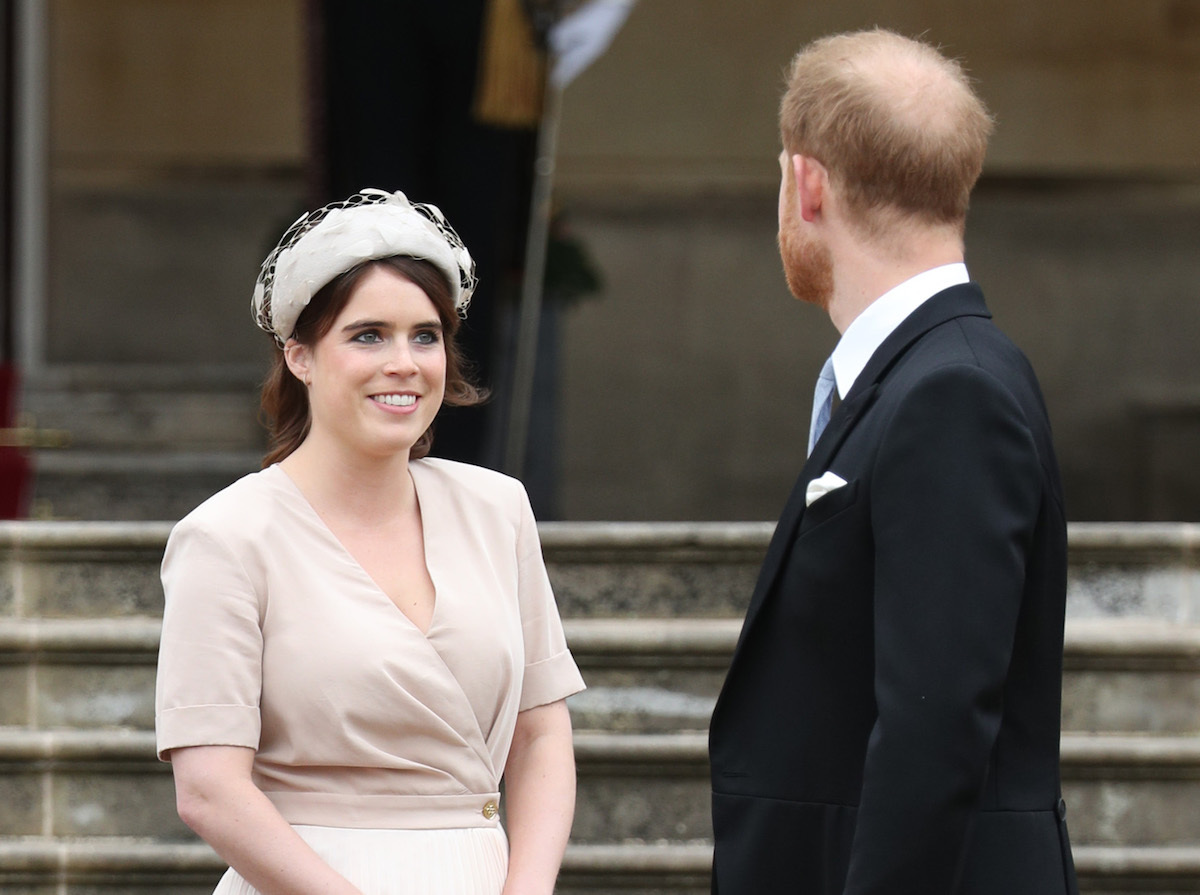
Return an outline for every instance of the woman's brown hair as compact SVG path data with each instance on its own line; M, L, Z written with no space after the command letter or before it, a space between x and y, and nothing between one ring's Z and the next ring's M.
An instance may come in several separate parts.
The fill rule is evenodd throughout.
M443 273L429 261L406 256L394 256L362 262L336 277L317 292L298 318L292 338L303 345L312 346L329 331L359 282L370 269L377 266L387 267L420 288L434 305L443 328L443 340L446 356L446 381L444 403L453 406L472 406L486 400L486 392L471 383L467 366L458 349L455 337L461 321L455 309L449 286ZM264 468L284 459L297 449L310 431L311 419L307 389L288 369L281 346L275 344L271 369L261 389L261 416L269 432L268 451L261 464ZM411 448L410 459L418 459L428 454L433 442L432 424Z

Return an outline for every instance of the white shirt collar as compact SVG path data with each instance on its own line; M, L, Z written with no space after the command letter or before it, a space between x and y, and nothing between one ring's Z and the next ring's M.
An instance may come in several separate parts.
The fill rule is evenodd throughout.
M956 262L925 271L901 283L879 297L855 318L843 334L832 354L832 360L839 397L844 399L874 353L886 338L914 311L928 299L947 288L969 282L969 277L965 263Z

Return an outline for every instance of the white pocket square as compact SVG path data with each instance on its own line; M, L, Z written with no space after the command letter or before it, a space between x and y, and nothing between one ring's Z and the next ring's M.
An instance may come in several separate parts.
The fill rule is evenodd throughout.
M835 473L827 471L819 477L809 482L806 489L806 506L810 506L817 500L829 492L845 486L848 482Z

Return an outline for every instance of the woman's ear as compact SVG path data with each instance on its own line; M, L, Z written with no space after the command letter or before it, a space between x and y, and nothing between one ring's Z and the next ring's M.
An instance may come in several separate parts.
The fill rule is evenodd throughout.
M283 350L284 359L291 373L307 387L311 381L311 353L308 346L298 342L294 339L289 339L285 344Z

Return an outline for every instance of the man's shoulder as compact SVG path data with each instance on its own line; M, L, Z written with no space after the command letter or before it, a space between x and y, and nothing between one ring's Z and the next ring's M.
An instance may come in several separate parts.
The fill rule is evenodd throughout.
M1015 375L1023 377L1033 376L1033 370L1027 357L1021 349L994 321L990 316L977 313L964 313L960 315L949 315L915 336L897 366L908 369L910 373L928 372L943 366L956 364L979 367L1000 378Z
M1016 343L987 317L964 316L950 319L929 330L913 342L882 379L877 401L897 412L903 406L925 406L946 401L947 393L966 397L963 412L970 416L992 412L1019 421L1023 428L1034 433L1039 452L1051 455L1050 423L1039 381L1030 361Z

